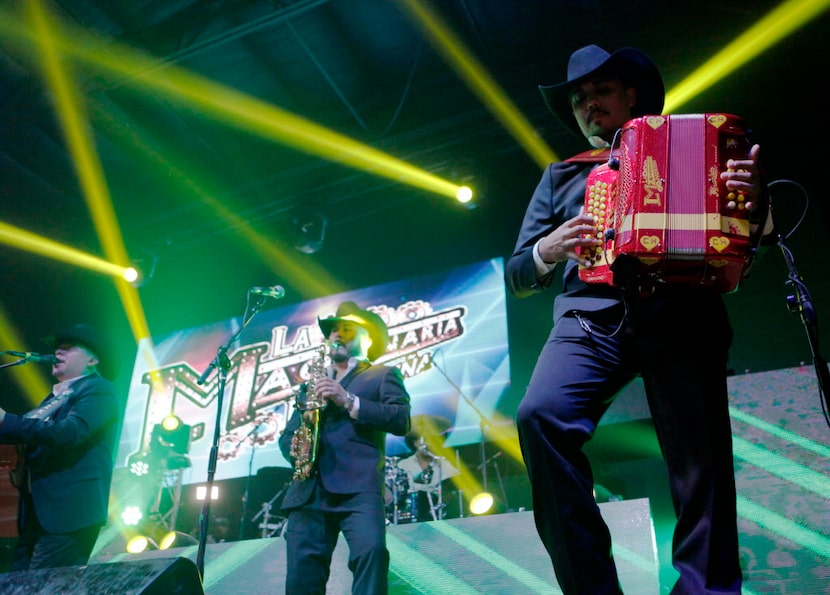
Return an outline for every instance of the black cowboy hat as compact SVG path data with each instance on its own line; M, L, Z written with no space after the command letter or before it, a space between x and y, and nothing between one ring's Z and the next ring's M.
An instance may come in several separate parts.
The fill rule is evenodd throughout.
M82 346L94 354L99 360L97 368L100 374L107 378L112 379L118 374L118 357L114 345L101 333L97 329L87 324L81 323L61 330L50 336L44 338L43 341L53 350L65 343Z
M633 115L638 116L662 113L665 96L665 89L662 77L656 66L646 54L635 48L623 48L610 53L595 45L588 45L573 52L570 57L567 70L567 81L558 84L539 87L548 108L570 131L581 136L582 134L573 114L569 100L569 95L573 89L595 75L609 73L620 77L627 86L634 86L637 90L637 100L633 110Z
M388 341L388 329L386 324L378 314L361 308L353 302L348 301L340 304L337 309L335 316L323 319L318 319L319 326L324 336L328 338L335 323L339 321L349 321L359 325L368 331L372 344L368 351L367 356L370 361L374 361L386 352Z

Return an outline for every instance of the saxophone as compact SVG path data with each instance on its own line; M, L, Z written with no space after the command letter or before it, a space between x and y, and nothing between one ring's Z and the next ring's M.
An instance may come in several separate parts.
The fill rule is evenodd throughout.
M329 345L325 343L317 349L317 354L309 361L309 378L305 385L305 399L295 401L295 406L302 412L300 425L294 433L292 439L290 454L294 461L294 470L293 479L297 481L305 480L313 475L317 452L321 409L326 405L326 400L318 395L316 391L316 386L318 379L327 375L327 369Z

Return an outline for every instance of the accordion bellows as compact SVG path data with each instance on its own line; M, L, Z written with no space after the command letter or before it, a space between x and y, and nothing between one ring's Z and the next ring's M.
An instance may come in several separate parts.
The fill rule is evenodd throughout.
M614 159L595 168L589 176L586 186L585 211L594 216L597 237L604 243L589 254L582 254L591 261L591 267L580 267L579 278L588 283L603 283L616 286L635 285L652 288L663 284L708 287L724 293L736 290L749 266L751 249L749 215L755 206L741 193L729 191L720 177L729 159L746 159L749 149L744 122L739 117L721 113L645 116L628 121L619 134L619 150L613 151Z

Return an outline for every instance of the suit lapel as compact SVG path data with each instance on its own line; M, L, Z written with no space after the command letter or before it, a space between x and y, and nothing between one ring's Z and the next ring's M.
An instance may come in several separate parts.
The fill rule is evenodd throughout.
M342 379L341 384L344 388L348 388L348 386L356 375L367 369L371 365L366 361L360 361L350 370L346 376Z

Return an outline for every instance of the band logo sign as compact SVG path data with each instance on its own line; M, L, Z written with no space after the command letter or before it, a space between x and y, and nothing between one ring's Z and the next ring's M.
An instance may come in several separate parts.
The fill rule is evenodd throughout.
M154 425L173 410L187 424L191 425L192 451L210 447L205 439L212 436L220 385L224 376L223 409L227 406L220 431L219 458L225 460L239 458L244 444L259 445L276 442L292 411L295 395L300 385L308 379L308 366L324 339L315 320L314 324L305 325L292 329L284 325L272 327L269 340L241 345L229 353L225 372L213 373L203 384L199 384L200 374L184 361L169 365L144 373L140 382L148 388L141 444L143 450L147 445ZM434 350L461 338L465 332L466 305L434 311L429 302L417 300L394 308L383 305L367 307L385 320L389 330L389 342L386 352L375 362L398 367L406 379L428 370Z

